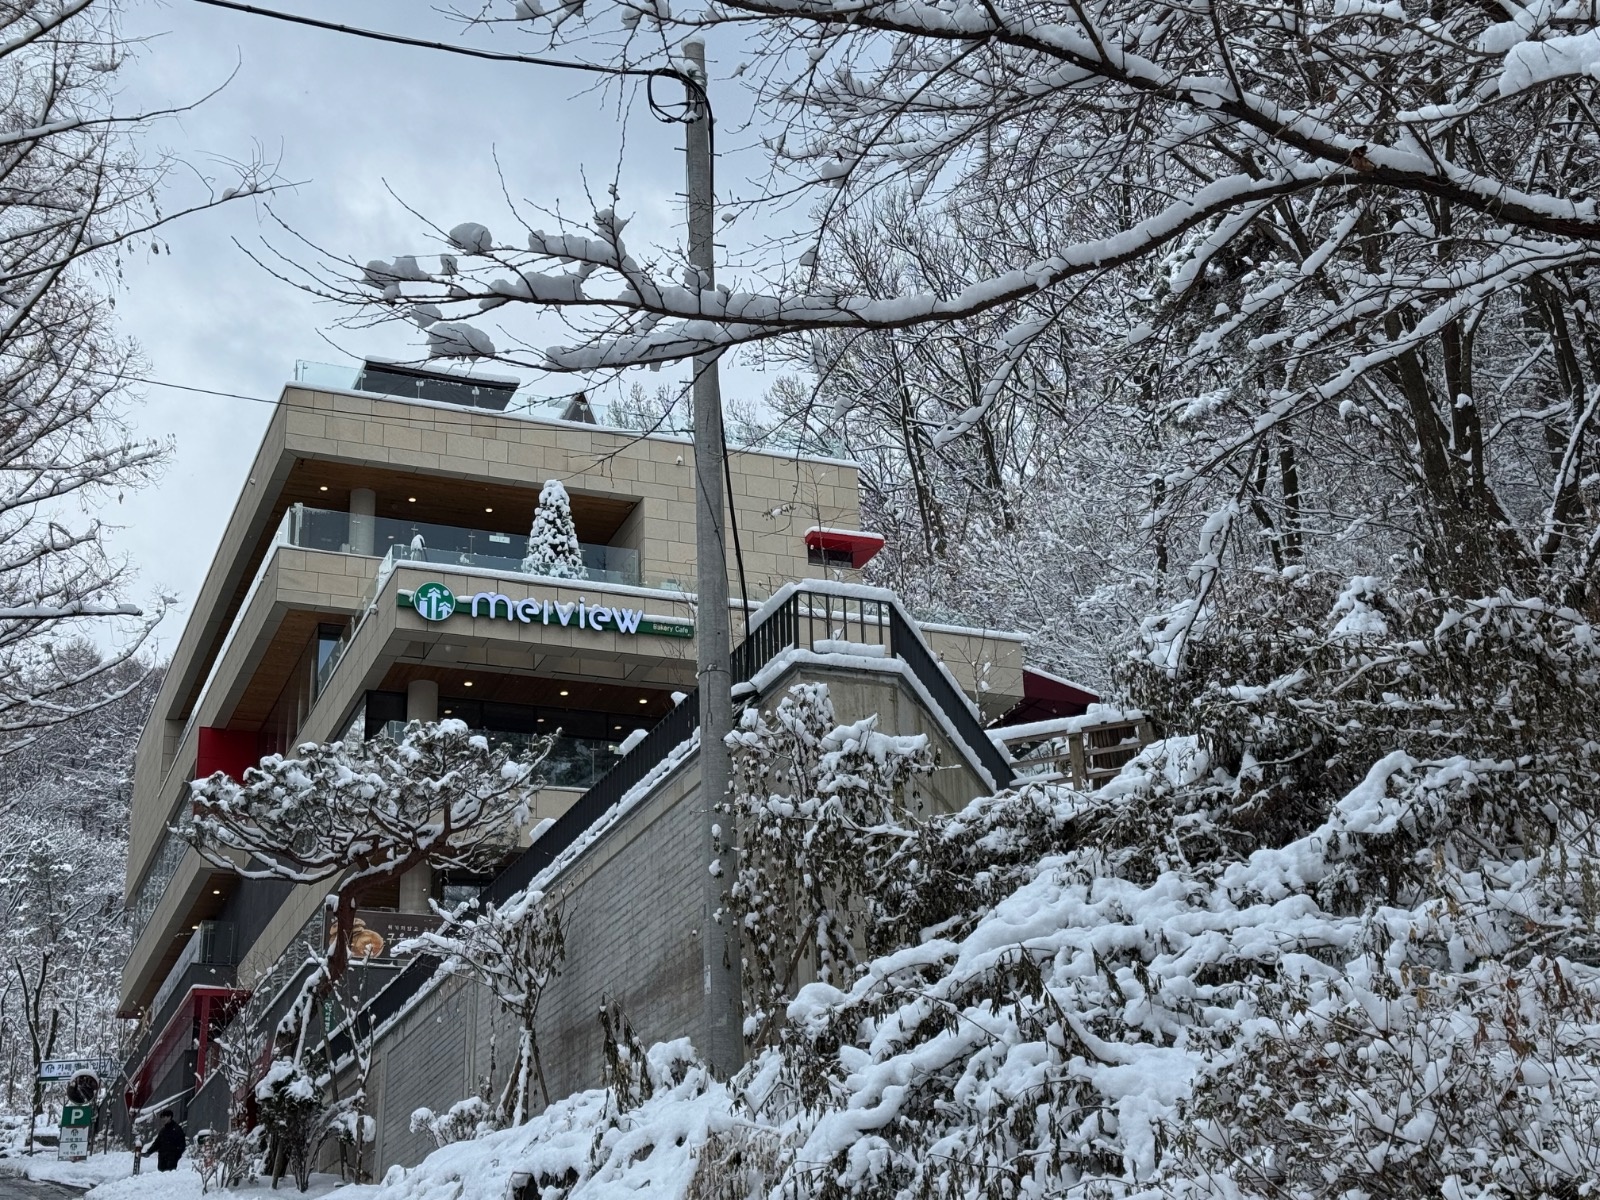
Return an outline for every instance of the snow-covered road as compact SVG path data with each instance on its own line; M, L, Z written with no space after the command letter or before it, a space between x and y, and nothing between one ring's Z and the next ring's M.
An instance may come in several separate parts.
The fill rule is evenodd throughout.
M33 1180L18 1176L0 1175L0 1200L71 1200L81 1194L82 1190L61 1184Z

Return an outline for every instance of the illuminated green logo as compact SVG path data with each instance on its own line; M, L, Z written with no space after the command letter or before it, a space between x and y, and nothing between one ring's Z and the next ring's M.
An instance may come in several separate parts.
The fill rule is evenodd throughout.
M456 611L457 601L453 593L441 583L429 582L416 587L413 597L413 607L422 618L429 621L442 621L448 618Z

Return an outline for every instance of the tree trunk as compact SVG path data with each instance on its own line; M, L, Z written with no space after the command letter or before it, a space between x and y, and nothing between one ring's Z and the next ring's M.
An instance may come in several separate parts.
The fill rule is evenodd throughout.
M28 1030L33 1071L29 1123L25 1141L25 1154L32 1156L36 1126L43 1107L44 1084L41 1076L42 1064L53 1052L59 1024L59 1010L51 1008L48 1031L41 1034L41 1026L43 1019L43 998L51 955L47 950L40 958L38 977L30 993L28 980L20 959L12 959L22 991L24 1017Z

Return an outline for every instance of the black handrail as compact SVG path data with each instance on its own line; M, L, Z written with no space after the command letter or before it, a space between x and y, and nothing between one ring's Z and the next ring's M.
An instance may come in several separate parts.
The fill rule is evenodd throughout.
M532 845L508 865L484 888L483 899L501 904L523 888L638 783L679 744L690 737L698 725L697 695L691 693L624 755L562 815L556 819Z
M889 605L893 653L903 661L927 690L931 699L944 713L960 739L966 742L993 779L996 788L1005 788L1013 782L1014 774L1007 758L994 744L969 706L965 696L951 684L949 678L939 667L917 633L894 606Z

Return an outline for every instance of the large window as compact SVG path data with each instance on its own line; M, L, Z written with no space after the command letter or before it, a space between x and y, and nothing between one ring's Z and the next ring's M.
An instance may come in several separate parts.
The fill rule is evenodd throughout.
M588 788L610 769L618 757L618 745L638 722L616 714L479 701L442 695L439 700L439 717L462 720L473 730L485 733L492 742L510 745L516 751L527 747L541 735L556 735L541 772L549 787ZM372 691L367 694L365 729L368 736L397 735L405 725L405 697L403 693Z

